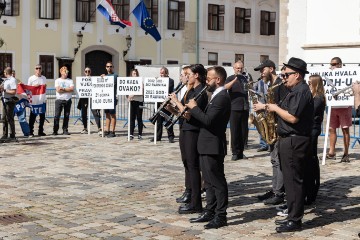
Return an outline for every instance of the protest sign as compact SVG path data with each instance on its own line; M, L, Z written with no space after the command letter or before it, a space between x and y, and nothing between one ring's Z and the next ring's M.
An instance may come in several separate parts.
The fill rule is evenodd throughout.
M144 102L163 102L168 95L169 94L168 92L169 78L145 78L144 81Z
M76 77L76 90L78 98L91 98L92 94L92 81L91 77L82 76L80 77Z
M117 80L117 95L143 95L143 84L142 77L118 77Z
M114 109L115 96L114 95L114 76L106 76L102 77L91 77L92 83L92 109Z

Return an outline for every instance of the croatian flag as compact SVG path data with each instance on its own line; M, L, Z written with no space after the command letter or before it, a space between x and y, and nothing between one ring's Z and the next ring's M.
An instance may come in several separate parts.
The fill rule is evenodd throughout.
M124 28L127 26L132 26L132 23L129 21L119 19L119 18L114 9L112 5L110 0L102 0L97 7L98 10L108 19L110 23L117 25L123 28Z
M36 115L38 114L42 114L46 112L46 87L45 85L33 86L26 85L21 83L22 84L18 84L17 89L17 94L27 95L28 100L31 106L32 113Z

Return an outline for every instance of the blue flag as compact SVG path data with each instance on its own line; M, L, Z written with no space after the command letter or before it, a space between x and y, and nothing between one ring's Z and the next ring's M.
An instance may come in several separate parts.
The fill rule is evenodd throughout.
M132 12L136 18L139 24L143 30L151 35L156 41L160 41L161 39L161 37L153 21L150 17L145 5L143 1L141 0L139 4L136 6Z

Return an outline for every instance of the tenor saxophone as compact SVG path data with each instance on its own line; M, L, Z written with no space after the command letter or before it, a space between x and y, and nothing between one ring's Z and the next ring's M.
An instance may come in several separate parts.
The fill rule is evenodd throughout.
M256 112L256 115L252 113L249 116L249 124L254 124L257 130L261 136L266 142L267 144L271 144L275 143L278 137L276 131L276 124L275 113L273 112L267 112L263 110ZM274 94L274 89L278 87L284 83L282 82L280 83L268 88L268 91L266 97L266 102L270 104L271 104L275 103ZM249 91L252 103L257 104L258 103L258 99L256 93Z

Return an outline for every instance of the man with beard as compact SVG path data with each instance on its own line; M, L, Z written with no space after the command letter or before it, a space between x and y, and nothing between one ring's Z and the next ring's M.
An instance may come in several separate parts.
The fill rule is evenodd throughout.
M276 205L284 202L284 189L283 176L280 168L280 164L278 154L278 143L276 142L270 146L270 154L271 162L273 169L272 186L272 190L269 191L262 195L258 196L259 201L264 201L264 204L269 205ZM253 70L260 71L261 77L265 83L269 84L269 89L273 86L282 82L281 78L276 75L276 70L275 63L270 60L266 60ZM274 89L274 100L276 104L287 95L289 91L284 85L280 85ZM265 109L265 104L259 103L254 105L254 109L257 111Z
M224 160L226 153L226 128L230 117L231 107L231 100L229 95L224 87L226 76L226 72L224 68L220 66L216 66L208 69L207 76L208 91L213 93L211 99L203 112L198 106L195 100L191 99L186 105L190 110L191 116L200 121L200 131L197 144L198 152L200 156L200 163L206 188L206 207L199 217L190 219L190 222L210 222L205 225L205 229L219 228L227 225L227 221L228 191L227 183L224 172Z

